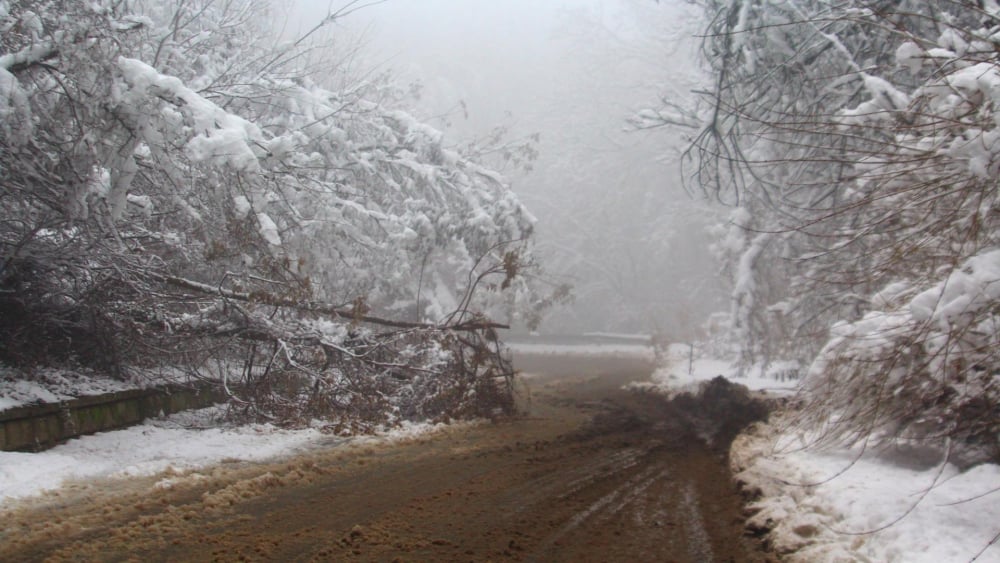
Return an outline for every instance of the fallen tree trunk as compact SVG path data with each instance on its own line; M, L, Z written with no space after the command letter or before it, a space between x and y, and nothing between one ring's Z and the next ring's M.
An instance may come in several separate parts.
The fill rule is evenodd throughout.
M468 331L487 329L510 329L509 325L483 320L476 320L445 325L402 321L371 316L364 314L358 310L345 310L329 304L313 302L292 300L264 292L238 292L179 277L153 275L158 279L173 286L196 291L200 293L244 302L288 308L303 312L328 315L357 322L402 329L418 329Z

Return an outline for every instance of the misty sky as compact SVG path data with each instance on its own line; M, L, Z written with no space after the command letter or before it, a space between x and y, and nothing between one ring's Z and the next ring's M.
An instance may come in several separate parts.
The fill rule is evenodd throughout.
M468 105L470 124L452 123L463 133L475 133L476 129L488 128L507 120L524 121L548 105L566 84L580 81L571 75L580 71L575 66L578 50L590 48L585 37L580 37L580 20L587 18L620 34L632 33L625 18L621 17L622 1L610 0L390 0L353 13L339 24L335 31L353 39L362 38L368 45L369 64L390 69L405 80L419 79L423 83L428 111L450 109L459 99ZM297 0L289 30L306 30L329 11L343 5L343 0ZM625 100L608 109L624 115L632 104Z
M552 316L559 328L653 330L672 314L691 316L685 300L716 308L719 302L704 297L705 280L716 276L700 220L704 208L689 200L681 188L677 160L683 132L659 131L653 135L625 131L627 118L639 109L656 106L662 97L687 104L703 76L696 62L694 34L698 28L696 8L685 2L642 0L390 0L358 11L339 21L326 35L341 48L364 42L362 67L389 71L402 83L420 82L423 93L413 110L418 117L445 131L451 144L483 136L499 125L507 128L512 139L538 133L540 157L530 175L506 169L515 191L539 219L537 228L539 248L548 272L577 286L576 308ZM311 28L330 11L345 5L343 0L297 0L285 30L289 38ZM691 233L687 240L676 240L679 232Z

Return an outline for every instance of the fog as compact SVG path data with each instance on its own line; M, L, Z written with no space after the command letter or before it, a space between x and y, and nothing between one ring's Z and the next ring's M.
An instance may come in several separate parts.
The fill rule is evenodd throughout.
M637 110L657 106L662 98L694 108L696 89L706 81L697 59L698 10L686 2L642 0L390 0L357 10L323 31L336 53L350 53L353 73L389 73L414 93L412 112L444 131L454 145L503 132L498 154L509 144L526 140L538 157L529 163L490 161L509 176L513 188L537 218L537 243L547 284L572 283L574 301L549 313L542 331L656 331L679 339L689 336L709 313L725 308L724 287L709 249L708 226L717 222L720 211L686 194L681 181L680 155L691 131L665 128L638 132L626 122ZM302 33L345 3L326 0L297 0L288 20L281 22L290 38Z

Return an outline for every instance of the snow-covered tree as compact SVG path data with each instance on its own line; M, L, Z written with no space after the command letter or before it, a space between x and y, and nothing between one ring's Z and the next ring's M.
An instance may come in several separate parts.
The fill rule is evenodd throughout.
M144 2L0 2L3 33L0 77L0 166L4 176L0 204L0 282L4 322L7 361L36 360L60 350L79 359L121 371L141 365L181 365L193 371L206 371L209 360L242 358L246 393L264 381L275 393L274 372L283 370L289 402L302 398L346 407L361 396L389 401L378 413L420 408L434 402L426 397L402 401L420 379L428 397L461 391L453 403L465 403L511 373L482 314L511 311L512 299L526 298L521 273L531 265L529 242L534 222L498 174L461 151L446 149L442 134L407 114L390 82L356 80L336 92L320 85L323 78L307 66L309 41L279 44L268 29L268 3L248 0ZM332 21L354 8L352 2L326 19Z
M745 364L789 355L812 364L807 382L813 406L805 411L833 439L859 440L869 437L954 437L996 458L1000 397L996 288L1000 281L996 188L1000 160L998 156L996 103L1000 12L994 2L850 2L733 0L705 3L713 17L704 49L715 75L705 126L693 149L693 182L714 196L737 207L720 248L734 271L733 324L743 347Z

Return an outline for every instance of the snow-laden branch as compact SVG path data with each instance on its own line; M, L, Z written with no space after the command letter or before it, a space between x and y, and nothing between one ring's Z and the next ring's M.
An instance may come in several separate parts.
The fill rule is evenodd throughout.
M60 51L56 43L51 41L47 41L27 47L15 53L11 53L0 56L0 69L15 73L22 71L30 67L52 59L58 56Z

